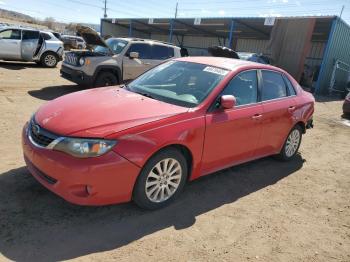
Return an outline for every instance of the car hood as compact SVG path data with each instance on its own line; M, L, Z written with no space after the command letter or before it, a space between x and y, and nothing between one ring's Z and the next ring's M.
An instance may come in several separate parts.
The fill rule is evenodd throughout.
M35 120L41 127L58 135L102 138L115 133L137 126L159 120L179 114L187 112L188 108L181 107L145 97L118 87L108 87L104 88L92 89L74 93L58 98L42 106L35 115Z
M77 34L79 35L83 38L87 45L96 46L102 46L108 48L110 47L107 44L100 36L96 31L91 28L87 26L79 25L76 26Z

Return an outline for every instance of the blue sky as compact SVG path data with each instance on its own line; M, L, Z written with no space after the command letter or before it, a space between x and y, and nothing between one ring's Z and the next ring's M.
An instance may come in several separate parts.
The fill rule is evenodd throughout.
M342 6L345 5L345 9L342 17L350 25L350 0L244 0L162 0L131 0L127 1L117 0L107 0L107 11L108 17L120 18L145 17L143 18L155 17L174 17L176 2L178 2L178 17L212 17L233 16L237 17L256 16L292 16L315 15L339 15L341 11ZM99 23L100 19L103 15L103 0L0 0L0 8L18 11L39 18L52 17L59 21L69 22Z

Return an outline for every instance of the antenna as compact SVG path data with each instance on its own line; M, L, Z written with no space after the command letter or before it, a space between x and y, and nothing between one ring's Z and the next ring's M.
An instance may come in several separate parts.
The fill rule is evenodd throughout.
M104 18L107 18L107 0L104 0Z
M340 13L340 19L342 16L343 12L345 8L345 5L343 5Z
M177 18L178 10L178 2L176 2L175 15L175 20Z

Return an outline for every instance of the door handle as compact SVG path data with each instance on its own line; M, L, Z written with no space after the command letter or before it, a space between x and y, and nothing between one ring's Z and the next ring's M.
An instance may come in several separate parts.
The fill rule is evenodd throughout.
M288 111L292 113L293 112L295 111L296 107L294 106L290 106L288 109Z
M151 65L151 63L144 63L144 65Z
M262 114L254 114L256 115L252 116L252 119L255 120L260 120L262 118Z

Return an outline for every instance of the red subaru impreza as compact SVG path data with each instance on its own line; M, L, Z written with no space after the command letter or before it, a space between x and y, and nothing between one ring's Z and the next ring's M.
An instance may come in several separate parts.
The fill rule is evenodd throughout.
M25 160L30 171L41 184L70 202L83 205L102 205L125 202L132 200L143 208L154 209L165 206L179 195L187 182L222 169L245 162L271 155L277 155L284 160L289 160L297 153L303 133L312 125L312 117L314 110L314 99L311 94L303 91L295 80L287 72L275 67L233 59L210 57L191 57L173 60L160 65L142 75L128 85L87 90L60 97L42 106L25 126L23 130L23 148Z

